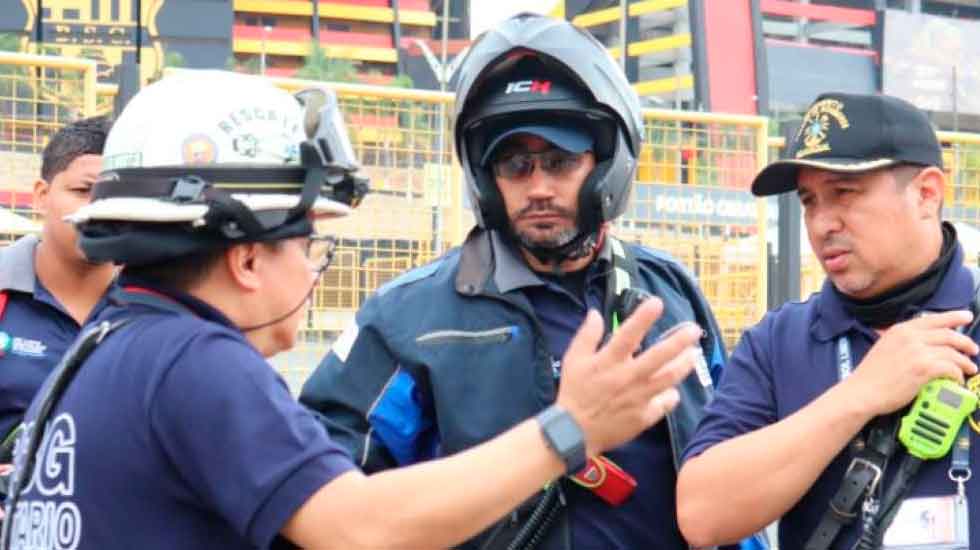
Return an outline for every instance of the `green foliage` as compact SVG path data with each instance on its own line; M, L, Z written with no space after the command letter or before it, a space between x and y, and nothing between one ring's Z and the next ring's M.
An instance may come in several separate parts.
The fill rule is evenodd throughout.
M18 34L12 33L0 33L0 51L16 52L20 51L20 44L21 38Z
M255 56L256 57L251 57L240 63L237 66L234 70L244 73L256 75L260 74L261 64L259 57Z
M354 83L359 82L356 67L352 61L343 59L328 58L325 51L318 43L311 41L310 46L310 54L305 58L303 66L295 73L296 78L328 82L341 82Z
M243 61L232 55L226 59L224 66L225 70L249 74L259 74L260 66L260 61L258 56L249 57Z
M166 68L179 68L185 66L185 58L180 52L174 51L165 51L164 57L162 65Z
M185 62L185 58L181 53L174 51L165 51L164 52L163 58L155 74L150 77L149 81L154 82L163 78L164 69L169 68L179 68L184 66Z
M411 89L409 88L414 88L414 83L410 76L406 74L402 74L395 77L388 86L394 87L403 88Z

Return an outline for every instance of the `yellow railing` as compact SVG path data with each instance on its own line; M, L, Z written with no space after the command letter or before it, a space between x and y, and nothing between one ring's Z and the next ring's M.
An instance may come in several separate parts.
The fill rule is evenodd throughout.
M0 150L33 153L39 152L47 141L48 136L70 120L95 114L96 108L96 61L89 60L6 52L0 52Z
M291 92L310 86L329 86L337 92L356 152L372 182L372 192L353 216L326 224L322 229L341 237L335 262L317 288L296 349L273 360L296 390L372 291L410 268L425 264L461 242L473 224L472 213L464 207L464 181L452 153L452 134L449 120L453 105L452 94L393 88L312 82L276 78L273 83ZM684 263L695 276L713 306L730 346L745 328L758 320L765 310L766 271L764 230L767 219L765 201L757 201L744 190L755 173L767 160L766 118L661 110L645 110L645 144L641 152L633 200L627 213L615 223L614 232L625 240L663 249ZM77 114L107 111L114 97L113 88L91 86L91 109ZM42 128L47 120L29 119L30 124ZM52 99L40 93L36 100L43 103ZM37 158L38 148L33 148L31 158Z
M118 84L97 83L96 88L96 109L95 113L98 115L112 115L113 113L115 100L118 93Z
M406 270L427 263L461 242L473 224L472 214L464 206L464 181L452 153L452 135L449 120L454 98L446 93L345 84L331 84L278 78L271 81L292 93L309 86L328 86L336 91L356 150L374 189L353 217L328 223L321 229L341 237L335 262L318 287L296 350L273 360L295 390L371 293ZM767 137L767 118L650 109L644 112L645 132L631 205L613 227L619 238L665 250L683 263L695 276L718 317L729 346L764 313L767 285L766 231L773 225L764 201L754 199L746 190L754 174L782 148L782 139ZM39 153L51 132L74 118L110 111L116 91L113 86L95 85L95 62L51 57L0 53L0 196L13 197L18 190L22 200L39 170ZM961 238L971 264L980 261L980 208L980 134L940 133L949 179L945 204L947 218L962 225ZM803 294L818 289L824 274L803 245ZM25 217L33 216L27 205L19 203Z
M40 153L51 135L71 120L96 114L96 61L89 60L6 52L0 52L0 179L0 208L13 211L13 215L21 218L11 217L9 212L4 212L5 225L0 228L0 241L7 241L28 226L28 219L34 217L30 209L29 192L40 171Z
M730 346L734 344L744 328L760 319L766 308L766 241L757 237L763 235L767 217L766 202L754 199L746 190L753 176L766 162L766 118L651 109L645 111L645 143L640 155L637 179L630 210L617 224L618 234L635 236L635 240L670 252L693 272L714 309Z
M972 265L980 265L980 135L958 132L938 132L937 134L943 147L943 160L948 182L944 199L944 218L957 226L959 240L964 249L966 263Z

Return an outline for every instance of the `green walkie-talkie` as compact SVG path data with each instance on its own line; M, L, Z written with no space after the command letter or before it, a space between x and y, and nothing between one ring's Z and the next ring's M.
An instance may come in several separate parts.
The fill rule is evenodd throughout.
M941 458L948 453L964 420L978 408L978 395L950 379L935 379L926 384L920 391L910 411L902 418L898 437L912 456L924 460Z

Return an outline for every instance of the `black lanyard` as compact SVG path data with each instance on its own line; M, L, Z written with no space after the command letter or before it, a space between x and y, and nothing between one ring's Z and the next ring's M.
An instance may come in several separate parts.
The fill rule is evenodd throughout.
M22 461L14 471L7 502L7 514L0 535L0 549L6 550L11 542L11 531L15 520L30 521L23 516L28 513L17 509L22 490L26 487L33 475L37 457L49 420L62 396L88 357L94 350L111 333L129 322L128 317L113 322L105 321L85 329L79 337L67 351L49 377L47 389L40 395L35 398L38 405L33 427L27 436Z
M829 504L829 508L806 544L806 550L824 550L830 547L843 527L853 522L858 516L857 503L863 500L864 524L857 548L875 548L894 516L908 491L921 463L918 459L908 456L904 458L897 474L886 494L879 500L880 485L890 459L897 449L897 433L900 421L898 412L872 419L867 429L867 437L857 437L852 445L857 451L846 472L841 485ZM970 475L970 437L968 424L963 424L953 450L950 479L957 483L959 492L963 492L963 484ZM854 371L850 342L844 334L837 340L836 349L839 382L844 380Z
M964 422L958 433L957 438L952 450L952 462L951 471L958 473L971 471L970 461L971 459L970 452L971 440L969 432L970 428L968 423ZM853 362L851 354L849 341L846 335L840 337L837 342L838 370L840 383L849 376L853 369ZM968 328L966 332L974 332Z

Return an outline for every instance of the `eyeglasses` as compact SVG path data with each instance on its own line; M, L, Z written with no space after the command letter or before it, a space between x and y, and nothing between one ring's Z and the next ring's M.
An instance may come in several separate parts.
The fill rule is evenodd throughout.
M335 237L327 235L311 234L308 238L306 245L306 255L310 262L314 267L313 271L318 275L325 271L329 266L332 260L337 244Z
M541 152L522 152L500 157L494 161L493 168L496 176L513 180L521 180L531 177L536 165L540 165L541 169L550 175L558 177L569 175L580 167L585 156L585 152L575 153L556 148L552 148Z

